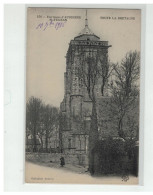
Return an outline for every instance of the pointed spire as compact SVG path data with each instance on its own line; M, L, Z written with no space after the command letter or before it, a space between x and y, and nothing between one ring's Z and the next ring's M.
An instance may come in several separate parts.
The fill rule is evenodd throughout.
M87 14L87 8L86 10L86 16L85 23L85 27L88 27L88 23Z
M78 36L83 35L93 35L97 37L99 39L101 38L98 37L92 32L88 26L88 21L87 14L87 10L86 8L86 12L85 23L85 28L80 32ZM77 38L76 36L75 38ZM85 38L86 40L86 37Z

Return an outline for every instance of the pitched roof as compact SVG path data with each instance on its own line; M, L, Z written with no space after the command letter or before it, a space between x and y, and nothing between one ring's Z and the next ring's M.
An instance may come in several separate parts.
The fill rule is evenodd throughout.
M85 24L85 28L78 34L81 35L94 35L94 34L90 29L87 24L86 26Z
M79 37L83 35L89 35L97 37L99 39L101 39L97 36L96 36L88 26L87 12L87 9L86 11L86 15L85 24L85 28L78 34L79 35L75 37Z

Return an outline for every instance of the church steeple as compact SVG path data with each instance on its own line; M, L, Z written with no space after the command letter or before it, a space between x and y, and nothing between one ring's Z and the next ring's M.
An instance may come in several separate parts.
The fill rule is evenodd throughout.
M86 11L86 16L85 23L85 27L88 27L88 23L87 14L87 9Z
M85 26L83 30L78 34L79 35L75 37L75 41L76 40L79 38L81 40L86 40L88 35L88 39L90 39L90 36L92 41L94 36L96 39L101 39L99 37L94 34L91 30L88 25L88 21L87 10L86 8L85 22Z
M87 13L88 15L87 10L86 8L85 22L85 26L84 29L80 32L78 36L74 38L76 39L81 36L82 36L83 39L85 38L86 39L86 37L85 37L84 36L95 36L96 37L99 39L101 39L93 33L90 29L88 25L88 17Z

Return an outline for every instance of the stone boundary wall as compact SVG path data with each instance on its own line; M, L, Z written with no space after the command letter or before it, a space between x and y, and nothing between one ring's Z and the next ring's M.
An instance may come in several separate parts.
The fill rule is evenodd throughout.
M65 164L71 164L75 165L88 166L88 158L86 154L70 154L54 153L33 153L27 152L26 155L26 160L33 161L37 162L36 161L40 162L47 163L51 161L54 163L56 163L60 164L60 160L61 156L63 156L65 160Z

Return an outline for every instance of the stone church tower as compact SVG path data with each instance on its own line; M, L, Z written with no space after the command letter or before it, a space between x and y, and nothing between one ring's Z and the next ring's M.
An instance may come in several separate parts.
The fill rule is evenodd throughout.
M88 96L86 86L83 85L81 80L79 76L79 70L80 66L86 66L80 62L81 56L85 54L87 56L94 56L98 51L102 58L107 61L108 57L108 47L109 49L108 41L103 41L96 35L92 32L88 26L87 14L86 12L85 27L74 39L70 41L69 47L66 56L66 72L64 73L65 87L65 91L64 98L61 104L60 109L61 113L60 128L60 132L61 148L64 153L77 154L87 154L88 150L88 137L90 126L90 120L92 105L91 100ZM97 98L101 96L101 78L99 78L97 82L95 87L96 93Z

